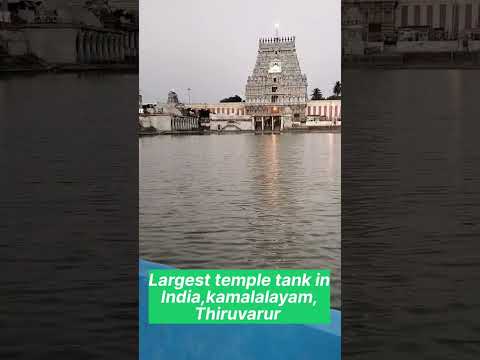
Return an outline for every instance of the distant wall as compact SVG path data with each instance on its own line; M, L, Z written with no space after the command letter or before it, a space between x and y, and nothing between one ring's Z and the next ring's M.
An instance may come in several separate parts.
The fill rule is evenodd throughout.
M11 15L9 11L4 11L0 10L0 22L6 23L10 23L11 21Z
M341 100L310 100L307 104L305 115L310 116L324 116L328 120L338 119L341 118Z
M40 58L50 63L75 63L77 59L76 52L76 47L77 29L73 28L43 28L33 27L24 29L25 35L29 42L31 52Z
M157 130L161 132L164 131L170 131L172 130L171 125L171 116L169 115L162 114L158 114L156 115L139 115L139 122L141 126L146 127L153 127Z
M23 55L28 53L28 42L25 37L25 35L22 31L12 30L0 30L0 45L6 50L8 54L14 56Z
M307 120L305 124L307 127L316 126L327 126L340 125L341 123L341 122L336 120L328 121L318 120L310 118L307 118Z
M362 38L362 26L357 25L354 27L347 27L349 26L342 27L342 40L343 52L348 55L352 54L357 55L363 55L364 53L365 44Z
M101 28L88 27L72 24L29 24L22 27L25 38L28 42L30 52L49 63L56 64L77 64L130 63L135 62L138 52L138 33L134 31L120 31Z
M193 109L208 109L212 114L223 115L229 115L233 117L237 116L241 116L246 114L245 109L245 103L241 102L237 103L199 103L187 105L185 106L190 107Z
M441 52L460 51L467 50L463 48L463 42L460 40L454 40L450 41L401 41L397 42L397 51L405 53L408 52ZM474 51L480 50L480 40L468 40L468 46L469 50Z
M217 115L211 115L210 120L210 130L215 131L250 131L254 130L254 126L252 118L249 116L240 116L229 118L222 117Z
M428 26L430 25L434 28L442 27L441 12L440 6L445 5L445 18L444 29L448 34L456 33L454 17L454 6L458 7L458 18L457 29L460 34L467 29L466 18L466 4L471 5L470 24L470 28L477 28L480 24L478 16L480 9L480 2L477 0L463 0L449 1L427 0L400 0L395 10L395 27L408 26ZM429 24L427 6L431 6L432 16L430 20L432 24ZM419 16L416 20L415 11L415 6L419 7Z
M210 118L214 120L221 119L229 120L242 119L250 119L249 115L245 115L245 103L222 103L212 104L204 103L202 104L193 104L188 106L194 109L210 109L211 113ZM305 115L325 115L329 120L341 118L341 100L309 100L305 109Z
M294 126L292 117L290 116L282 116L283 128L285 129L292 128Z
M185 131L198 130L200 126L199 123L199 119L198 117L190 116L172 116L171 118L171 122L172 130L177 131Z
M460 50L460 45L459 41L453 41L397 41L397 52L436 52L455 51Z

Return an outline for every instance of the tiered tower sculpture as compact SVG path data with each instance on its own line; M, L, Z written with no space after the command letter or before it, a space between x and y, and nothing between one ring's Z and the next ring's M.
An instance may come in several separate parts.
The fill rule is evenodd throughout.
M307 97L307 80L306 75L302 74L296 51L294 36L278 36L278 32L273 38L260 38L256 63L252 75L248 77L246 88L246 113L253 116L256 130L272 130L281 129L289 122L300 122L304 120Z

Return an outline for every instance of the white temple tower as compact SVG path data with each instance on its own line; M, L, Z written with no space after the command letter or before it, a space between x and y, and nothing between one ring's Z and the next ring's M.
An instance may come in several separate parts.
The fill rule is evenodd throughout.
M281 130L285 127L291 127L293 122L300 122L304 120L306 103L308 99L307 94L307 80L306 75L302 74L295 47L295 36L284 37L278 36L278 30L273 38L260 38L259 47L255 66L252 75L248 77L246 88L246 112L254 118L255 129L265 131Z

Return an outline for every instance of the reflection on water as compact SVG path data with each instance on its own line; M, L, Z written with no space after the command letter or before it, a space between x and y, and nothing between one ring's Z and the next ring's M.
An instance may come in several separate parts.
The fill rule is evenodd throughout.
M333 305L340 306L340 134L313 133L306 134L258 135L165 136L139 139L140 167L140 254L147 259L167 263L179 267L206 268L328 268L333 270Z

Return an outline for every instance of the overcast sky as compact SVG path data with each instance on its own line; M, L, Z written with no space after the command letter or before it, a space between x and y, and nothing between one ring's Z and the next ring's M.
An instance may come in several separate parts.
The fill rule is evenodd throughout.
M275 23L280 24L280 36L294 35L301 69L307 75L309 96L313 88L319 87L324 95L330 95L335 82L341 79L341 24L340 0L235 0L140 0L140 90L145 102L165 101L169 90L174 89L178 94L181 102L188 102L187 88L191 88L191 102L217 102L223 98L237 94L244 98L247 78L252 72L256 59L259 37L273 36Z

